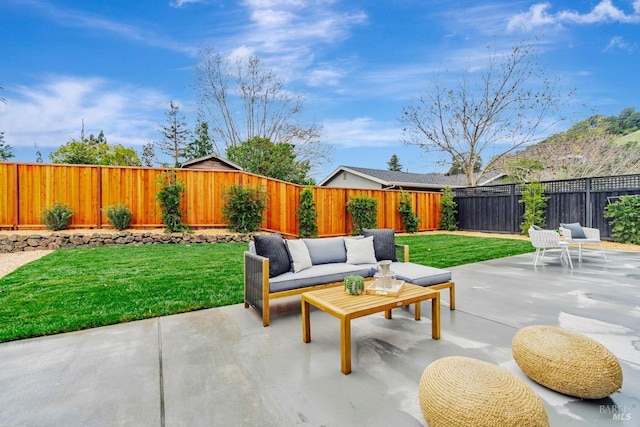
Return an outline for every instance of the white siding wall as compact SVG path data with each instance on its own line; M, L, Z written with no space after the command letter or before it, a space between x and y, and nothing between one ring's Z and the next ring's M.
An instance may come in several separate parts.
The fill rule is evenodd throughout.
M327 187L355 188L364 189L382 189L382 185L378 183L365 178L361 177L349 172L342 171L324 185Z

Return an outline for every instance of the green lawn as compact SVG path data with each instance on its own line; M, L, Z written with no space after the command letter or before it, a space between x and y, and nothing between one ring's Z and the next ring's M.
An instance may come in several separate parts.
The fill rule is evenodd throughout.
M125 246L73 249L62 249L22 267L0 280L0 342L58 333L243 302L243 253L249 246L245 243L223 243L217 244ZM411 261L442 268L533 251L529 241L434 234L435 235L397 236L397 242L410 245Z

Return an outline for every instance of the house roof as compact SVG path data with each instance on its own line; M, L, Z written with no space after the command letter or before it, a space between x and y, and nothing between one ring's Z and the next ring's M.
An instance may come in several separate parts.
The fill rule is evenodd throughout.
M243 168L227 159L226 159L215 154L212 154L195 159L191 159L182 163L181 168L187 168L191 165L203 162L209 160L216 160L225 164L234 169L241 171L243 170Z
M387 188L398 187L431 188L435 188L439 189L448 186L453 188L460 187L467 187L466 175L447 175L436 173L421 174L396 171L348 166L341 165L318 184L319 186L323 186L341 172L349 172L356 175L378 183ZM495 171L484 176L481 185L484 185L504 175L502 173Z

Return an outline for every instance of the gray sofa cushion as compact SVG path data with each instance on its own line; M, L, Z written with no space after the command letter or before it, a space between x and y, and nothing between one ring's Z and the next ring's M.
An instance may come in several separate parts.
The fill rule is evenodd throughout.
M285 243L281 236L277 234L265 235L259 235L257 234L253 236L255 243L256 254L265 257L269 259L269 277L275 277L291 270L291 263Z
M276 292L321 284L343 281L346 276L351 275L360 275L364 277L371 277L376 268L376 264L365 264L355 265L343 263L332 263L328 264L315 265L310 268L301 271L297 273L288 272L272 278L269 281L270 292Z
M316 265L332 263L345 263L347 259L346 249L343 237L332 237L330 238L302 239L307 246L311 259L313 265Z
M560 225L564 228L569 230L571 233L571 238L574 239L585 239L586 235L584 231L579 223L561 223Z
M386 260L397 261L397 257L395 251L395 229L363 229L363 233L364 237L373 236L374 242L374 248L377 261Z
M428 286L451 281L452 275L450 271L421 265L409 262L393 262L391 265L391 270L395 273L398 280L403 280L410 283L421 286Z

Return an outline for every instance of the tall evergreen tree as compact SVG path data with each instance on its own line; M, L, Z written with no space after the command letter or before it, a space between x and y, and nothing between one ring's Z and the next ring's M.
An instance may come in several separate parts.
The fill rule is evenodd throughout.
M195 159L209 155L215 152L214 145L209 133L209 126L207 122L199 118L196 124L195 133L195 139L187 145L184 155L185 159Z
M393 154L388 162L387 161L388 166L388 170L395 171L400 171L402 170L402 166L399 162L398 156L395 154Z
M162 136L162 140L157 144L161 152L171 157L174 161L174 167L179 167L180 163L180 159L185 157L185 152L191 132L187 127L185 116L179 110L179 106L171 101L169 110L166 114L167 124L160 126L159 131Z

